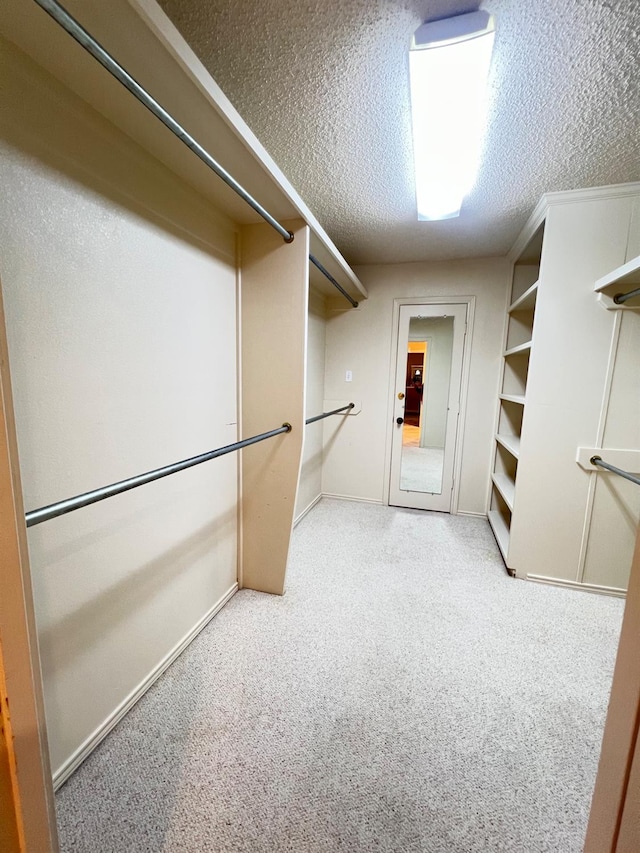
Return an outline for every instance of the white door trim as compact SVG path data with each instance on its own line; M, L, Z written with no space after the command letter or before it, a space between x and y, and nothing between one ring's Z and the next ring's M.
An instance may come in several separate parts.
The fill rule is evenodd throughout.
M400 306L405 305L467 304L467 331L463 346L459 417L455 445L454 480L451 504L451 514L458 514L460 481L463 449L470 367L471 345L473 336L476 296L455 296L443 295L441 296L432 296L397 298L393 300L392 333L388 383L387 427L385 437L384 485L384 504L389 505L391 454L394 420L394 401L398 347Z

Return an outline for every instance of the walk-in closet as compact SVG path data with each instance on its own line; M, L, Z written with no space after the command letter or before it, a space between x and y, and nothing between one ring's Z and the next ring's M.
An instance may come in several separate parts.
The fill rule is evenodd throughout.
M181 851L449 851L542 850L632 851L640 674L637 665L640 479L640 170L609 169L592 185L542 179L532 204L506 202L490 217L471 193L468 209L436 221L422 215L403 230L399 187L408 183L388 162L382 175L362 155L362 91L375 91L348 36L356 19L371 44L391 20L417 37L436 14L434 3L393 11L349 1L328 16L291 2L291 14L333 27L336 55L348 55L354 89L318 45L302 44L299 25L264 27L264 11L184 0L0 0L0 390L2 397L0 552L0 847L7 853ZM506 0L470 11L451 0L442 14L480 16L502 58L522 11ZM332 164L297 123L310 97L325 95L317 110ZM353 180L375 199L388 181L398 206L355 205L340 182ZM262 139L253 126L290 102L291 130ZM272 59L280 84L274 99L256 107L259 78ZM334 87L354 114L352 131L330 118ZM407 38L396 28L395 67L405 73ZM387 144L411 148L408 120ZM311 201L300 188L314 169L320 189ZM300 73L305 51L312 70L321 59L327 78ZM247 50L246 80L228 49ZM227 96L210 67L218 53Z

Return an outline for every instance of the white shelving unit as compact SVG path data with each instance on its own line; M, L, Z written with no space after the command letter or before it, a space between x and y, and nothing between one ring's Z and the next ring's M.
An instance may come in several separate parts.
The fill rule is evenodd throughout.
M592 473L575 462L578 447L605 447L611 452L638 448L640 404L637 365L640 361L640 293L617 305L615 296L640 290L640 183L545 194L517 240L509 256L513 264L512 292L506 316L502 379L499 394L488 517L509 573L519 578L610 595L625 595L640 503L638 491L602 472Z
M518 462L520 454L520 436L526 399L526 389L530 355L532 347L534 318L537 296L544 221L538 227L515 261L503 356L503 369L497 430L495 437L494 469L492 474L490 507L488 518L501 553L510 572L508 560L511 520L515 505Z
M520 437L515 435L503 435L498 433L496 436L496 441L517 459L520 451Z
M515 482L506 474L492 474L492 480L496 488L500 493L510 511L513 511L515 492Z

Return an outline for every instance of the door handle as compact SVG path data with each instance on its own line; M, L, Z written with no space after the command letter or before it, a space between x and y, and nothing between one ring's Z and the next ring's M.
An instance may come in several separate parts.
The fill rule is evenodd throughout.
M396 423L399 425L403 424L404 423L404 419L401 417L397 417L396 419Z

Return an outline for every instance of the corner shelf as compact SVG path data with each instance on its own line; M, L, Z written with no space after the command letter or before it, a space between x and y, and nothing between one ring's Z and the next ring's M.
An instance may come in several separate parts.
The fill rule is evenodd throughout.
M508 451L513 456L518 460L520 449L520 437L515 435L511 435L495 434L496 441Z
M515 483L510 477L505 474L497 473L492 474L492 480L496 488L501 495L510 511L513 511L515 492Z
M504 519L498 510L490 510L488 513L488 519L493 531L500 551L506 563L509 544L509 529Z
M510 402L525 406L525 399L524 395L500 394L500 400L507 402Z
M509 357L518 354L529 352L531 349L532 342L530 340L518 345L510 348L504 351L503 357Z
M640 287L640 255L595 281L594 290L603 306L609 310L640 310L640 295L626 303L618 304L613 301L614 297L619 293L634 290Z
M509 314L521 311L533 311L535 307L538 287L538 283L537 281L532 285L518 298L509 306L508 311Z
M491 480L488 518L509 575L516 575L509 553L511 530L514 511L516 486L521 449L521 437L525 408L530 359L533 346L535 317L541 278L540 269L545 222L541 217L528 232L523 232L511 257L513 263L510 304L507 310L500 389Z

